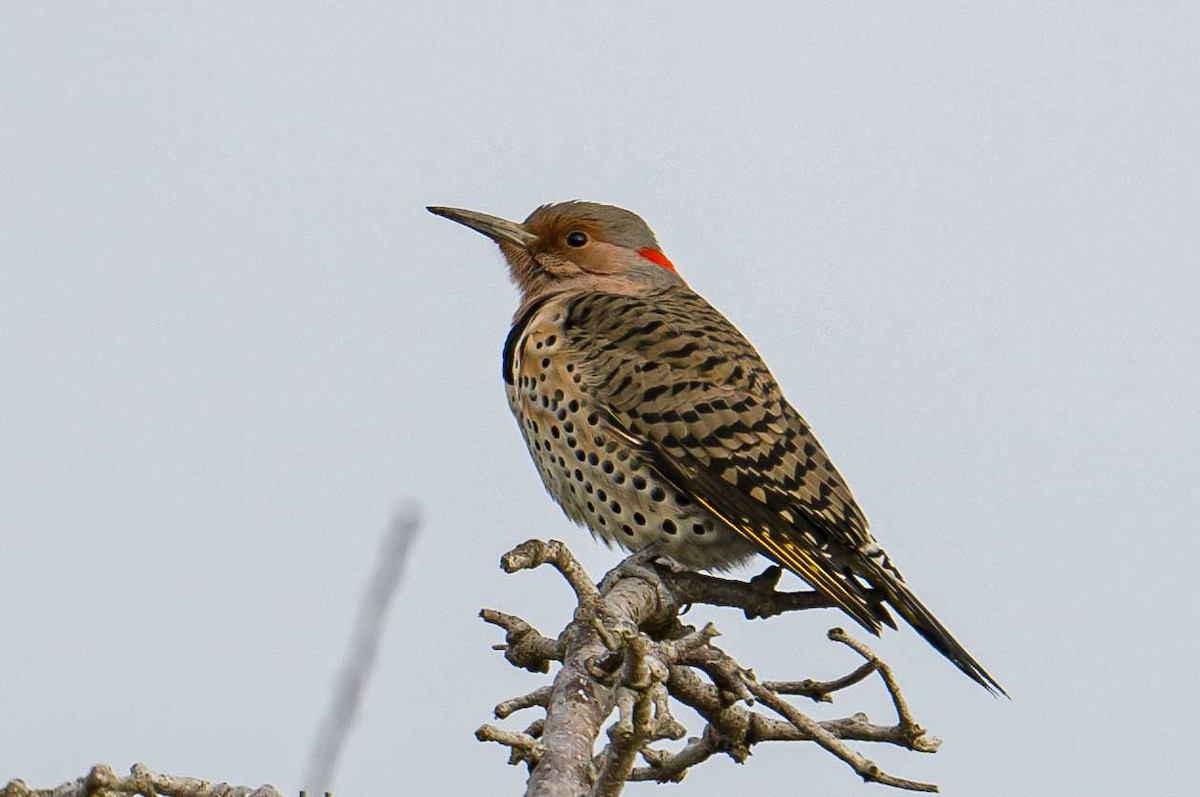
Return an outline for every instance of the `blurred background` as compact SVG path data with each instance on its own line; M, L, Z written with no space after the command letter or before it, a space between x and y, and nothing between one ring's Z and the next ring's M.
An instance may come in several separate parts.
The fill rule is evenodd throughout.
M0 772L45 787L82 775L93 762L320 792L301 776L388 519L406 497L420 502L424 522L383 637L380 659L335 783L338 795L521 793L525 774L471 735L497 702L541 684L488 648L502 637L475 617L483 605L522 615L552 633L570 619L570 593L550 571L503 576L497 557L526 537L564 538L597 577L619 559L566 521L543 491L504 401L498 355L516 299L494 245L423 210L427 203L469 207L521 220L541 203L578 198L616 203L644 215L685 278L748 333L849 480L881 539L922 597L1015 698L993 701L906 629L874 644L896 670L920 721L946 742L937 756L863 748L890 771L966 795L1192 795L1196 786L1179 769L1200 747L1195 686L1200 430L1200 11L1192 4L773 5L734 11L679 4L293 3L8 5L0 40ZM745 767L714 759L677 786L632 785L628 794L883 794L826 754L806 745L761 745ZM835 677L856 663L822 634L846 619L829 610L747 624L735 611L695 610L692 621L715 620L725 648L765 678ZM887 716L884 690L871 682L814 714Z

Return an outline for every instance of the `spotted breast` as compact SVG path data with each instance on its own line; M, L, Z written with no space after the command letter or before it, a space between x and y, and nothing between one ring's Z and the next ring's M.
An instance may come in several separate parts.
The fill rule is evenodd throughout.
M504 373L509 403L545 487L568 516L608 544L634 551L656 541L664 554L688 567L721 569L745 560L756 552L755 547L681 490L666 482L640 447L620 428L601 396L613 387L632 392L635 376L643 388L647 363L631 360L615 363L604 357L588 356L589 341L600 342L587 322L607 316L610 323L620 324L627 315L596 307L595 294L553 298L528 309L514 325L505 346ZM634 298L613 295L609 301L628 304ZM654 334L654 326L643 329L646 335Z

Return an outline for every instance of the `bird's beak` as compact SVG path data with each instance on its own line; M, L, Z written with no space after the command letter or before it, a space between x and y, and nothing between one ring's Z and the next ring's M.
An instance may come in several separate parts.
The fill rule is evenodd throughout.
M520 224L487 214L470 210L431 206L426 209L436 215L441 216L461 224L485 235L499 243L509 243L527 250L538 241L538 237L527 230Z

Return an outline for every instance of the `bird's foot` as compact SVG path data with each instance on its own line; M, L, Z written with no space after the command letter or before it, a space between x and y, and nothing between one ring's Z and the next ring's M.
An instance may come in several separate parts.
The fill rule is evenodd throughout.
M663 553L658 543L651 543L632 554L605 575L599 586L601 592L606 593L620 580L628 578L638 578L653 585L662 606L674 605L674 597L664 583L657 569L661 567L676 573L687 569Z

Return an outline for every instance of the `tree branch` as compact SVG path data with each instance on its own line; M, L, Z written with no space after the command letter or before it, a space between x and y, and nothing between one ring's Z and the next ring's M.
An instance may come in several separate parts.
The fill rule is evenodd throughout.
M414 506L403 506L395 512L383 541L373 574L359 605L353 631L326 715L322 719L313 742L303 783L309 788L324 791L332 789L338 761L359 711L363 696L377 660L387 613L402 579L404 566L420 526L419 514Z
M136 795L157 795L161 797L282 797L273 786L265 785L255 788L235 786L225 783L214 783L194 778L173 776L155 773L143 764L134 764L128 776L119 776L109 766L97 765L85 776L50 789L30 789L22 780L13 780L0 790L0 797L132 797Z
M564 544L531 540L502 557L502 566L508 573L550 564L561 573L577 597L574 617L556 640L543 636L520 618L488 609L481 613L485 620L506 629L505 655L512 665L544 672L554 660L562 664L551 685L500 703L494 711L500 720L524 708L544 707L545 721L519 733L484 725L476 736L510 747L510 763L525 763L530 771L526 795L617 797L627 781L679 781L693 768L719 752L744 762L755 744L767 741L813 742L841 760L865 780L907 790L936 791L937 786L891 775L850 746L849 742L886 743L918 752L935 752L940 743L915 722L891 670L867 646L835 628L828 638L852 649L866 661L845 675L831 680L761 681L712 641L719 634L711 623L698 630L679 621L680 612L693 603L740 608L750 618L831 605L815 592L776 592L780 569L773 567L747 583L659 566L637 553L605 576L597 588ZM862 713L820 723L799 710L785 694L830 703L833 694L856 685L878 671L898 713L895 725L877 725ZM653 746L661 741L682 739L687 730L671 715L672 699L694 709L707 722L701 733L673 752ZM597 755L592 752L607 721L607 743ZM762 705L776 716L753 710L754 703Z

